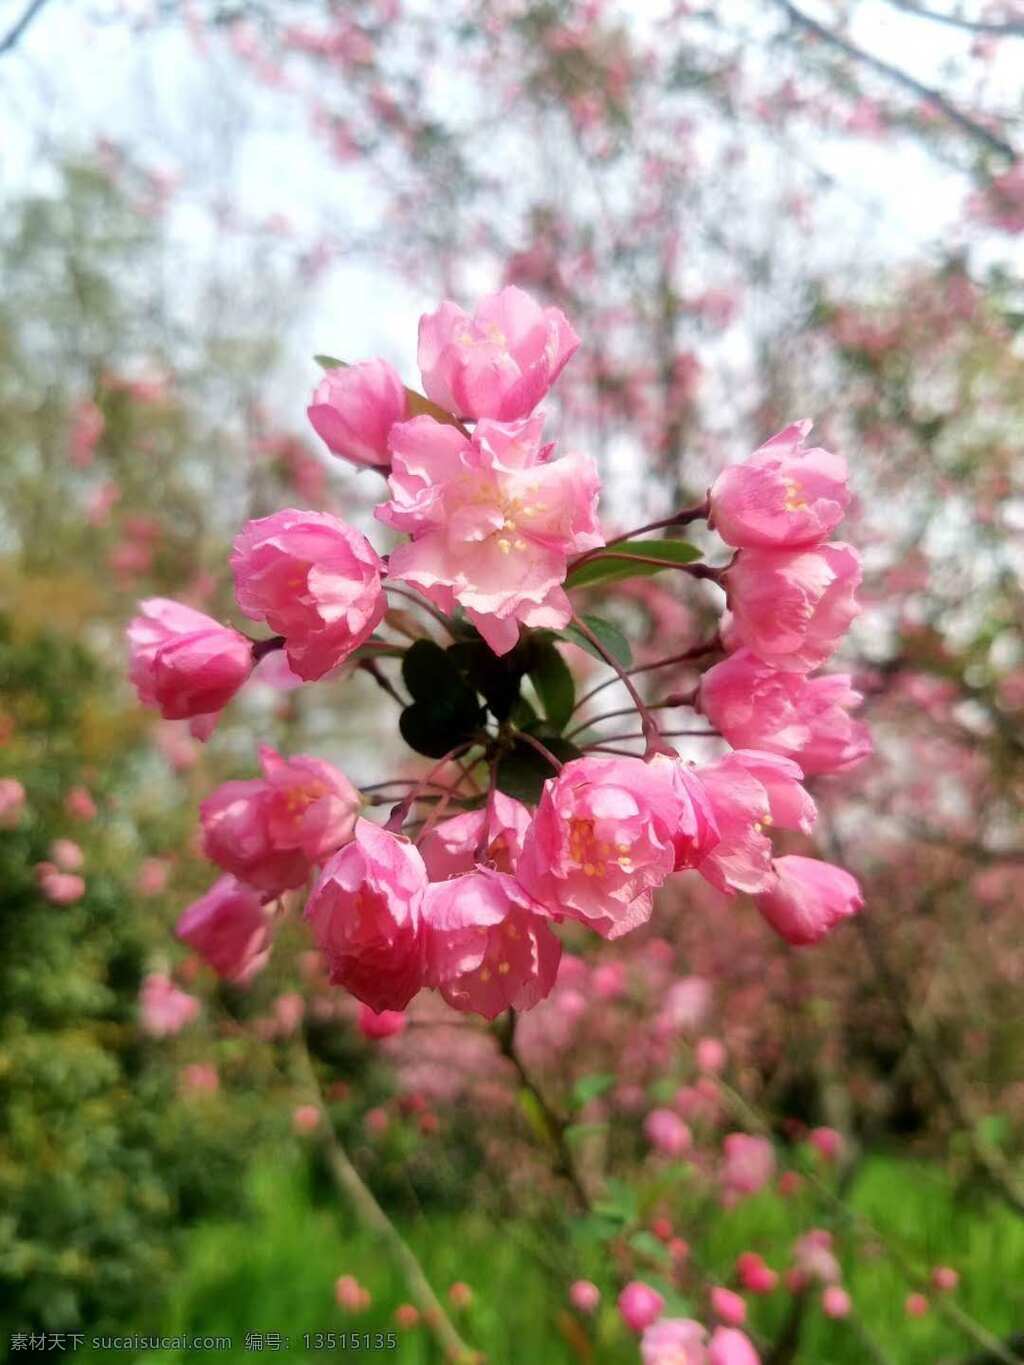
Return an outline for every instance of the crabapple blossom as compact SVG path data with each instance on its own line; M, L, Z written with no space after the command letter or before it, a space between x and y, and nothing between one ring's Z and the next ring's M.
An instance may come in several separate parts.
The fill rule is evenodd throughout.
M849 1293L838 1285L828 1285L824 1290L821 1297L822 1312L831 1319L842 1319L848 1316L852 1308L852 1302Z
M166 860L157 858L146 858L140 865L135 882L135 887L139 894L147 897L161 894L166 888L170 873L170 867Z
M677 1114L668 1109L655 1109L648 1114L644 1123L644 1133L648 1141L657 1151L671 1158L678 1158L692 1146L692 1138L689 1128Z
M738 1198L755 1194L767 1184L774 1174L776 1161L774 1149L770 1139L739 1133L727 1134L723 1142L724 1161L720 1171L720 1179L725 1197L731 1203Z
M435 825L423 839L419 847L431 881L442 881L450 877L470 872L479 864L504 873L514 873L522 847L524 835L532 817L529 807L493 788L482 810L465 812Z
M367 640L383 617L387 606L381 586L383 563L364 536L328 513L287 509L247 523L235 540L231 561L239 607L250 619L263 620L284 639L285 652L293 672L306 681L319 679L346 659Z
M375 1011L402 1010L424 984L425 950L421 906L428 875L417 849L407 840L360 818L356 823L353 839L327 861L306 905L305 913L317 945L326 958L332 983L342 985Z
M934 1287L943 1292L954 1292L958 1286L960 1277L956 1270L947 1266L939 1266L934 1268L931 1274L931 1281Z
M393 425L405 420L408 410L408 396L399 376L390 364L381 358L350 365L341 365L329 368L314 392L307 414L312 425L332 453L357 465L387 468L390 462L388 436Z
M907 1317L914 1318L921 1318L927 1315L930 1306L926 1297L920 1293L912 1293L906 1297L904 1304L904 1311Z
M185 1065L179 1073L179 1089L183 1096L190 1097L215 1094L219 1090L220 1080L216 1067L211 1063L198 1062Z
M196 1018L200 1009L200 1001L177 987L165 973L151 973L143 981L140 993L140 1017L143 1030L153 1037L163 1037L175 1035Z
M755 893L770 885L772 844L764 830L770 821L770 807L767 790L742 760L738 752L733 752L714 763L699 768L700 780L711 802L720 836L719 841L697 865L698 871L717 889L727 895L733 895L738 891Z
M706 1074L718 1074L724 1069L727 1058L727 1051L724 1044L718 1038L700 1038L695 1049L695 1059L698 1070Z
M165 719L191 719L194 737L208 739L219 714L247 679L253 666L251 642L238 632L189 607L166 598L150 598L140 603L141 615L134 618L126 631L131 653L130 676L142 703L159 709Z
M244 985L266 965L270 946L270 927L267 915L256 892L230 875L220 877L208 892L184 911L176 926L176 936L195 950L222 978Z
M793 1250L795 1268L805 1277L826 1284L839 1282L842 1275L841 1268L832 1248L833 1243L832 1234L826 1229L812 1228L796 1241Z
M91 794L85 787L78 786L71 789L65 797L64 808L73 819L86 823L93 821L97 814L97 806Z
M428 886L423 898L422 913L425 929L427 984L436 987L453 1008L474 1011L491 1020L507 1008L527 1010L549 994L555 983L562 948L537 905L512 876L489 869L480 868Z
M357 1019L357 1026L361 1034L369 1040L377 1041L402 1034L406 1025L406 1017L404 1012L391 1010L377 1012L365 1004L360 1004Z
M644 1329L640 1345L642 1365L707 1365L706 1330L699 1322L691 1319L660 1318Z
M736 1273L742 1287L750 1293L765 1294L772 1292L778 1284L778 1274L766 1264L761 1256L754 1252L744 1252L737 1258Z
M459 603L496 654L506 654L518 641L520 625L560 628L569 622L572 610L563 586L569 557L599 547L604 541L595 515L600 479L589 456L571 454L552 460L552 447L541 443L541 418L509 423L481 421L469 439L453 428L423 415L392 429L391 501L376 510L377 518L413 537L391 552L388 579L409 583L447 613Z
M85 893L86 884L83 878L73 873L62 873L50 864L40 864L39 869L39 884L41 892L50 903L57 905L70 905L80 900Z
M53 841L50 846L49 851L52 860L63 872L74 872L80 870L84 863L84 855L80 846L72 840L61 838Z
M449 1287L448 1296L450 1302L457 1310L463 1310L469 1307L473 1301L473 1292L469 1285L461 1281L456 1281Z
M514 285L481 299L472 317L452 301L444 301L436 312L422 316L419 329L418 361L427 397L456 415L471 419L491 418L508 421L528 415L544 397L580 344L578 337L561 311L553 307L544 308Z
M791 550L742 550L723 577L732 616L731 634L767 664L785 671L806 673L822 665L832 654L860 610L855 594L862 575L860 558L852 546L831 542L816 547Z
M0 829L14 829L20 821L26 802L26 793L23 784L15 778L8 777L0 779Z
M758 910L777 932L792 945L815 944L843 919L853 915L863 907L863 900L857 880L844 870L828 863L795 855L788 855L773 862L774 882L754 899Z
M708 1346L707 1365L760 1365L760 1357L746 1334L732 1327L719 1327L712 1333Z
M568 1298L572 1306L582 1313L590 1314L597 1310L601 1300L601 1292L597 1285L587 1280L577 1280L570 1286Z
M747 1312L746 1303L740 1295L722 1286L714 1286L710 1292L710 1299L712 1310L717 1318L725 1325L736 1327L741 1326L746 1320Z
M825 539L842 520L850 500L845 459L821 448L806 448L804 444L813 424L806 419L787 426L755 451L745 462L728 466L716 479L709 492L710 516L714 529L726 543L737 548L791 548L816 544Z
M621 1317L628 1328L638 1334L642 1333L659 1317L664 1306L664 1300L661 1294L642 1281L631 1281L624 1288L618 1297L617 1304Z
M318 1128L321 1121L321 1111L316 1105L307 1104L296 1107L292 1115L293 1128L296 1133L307 1134Z
M826 1162L836 1162L842 1154L844 1144L842 1136L837 1130L827 1127L818 1127L810 1131L807 1139L810 1144Z
M842 771L853 767L871 754L872 744L866 727L850 718L848 711L862 700L846 675L835 674L810 677L780 671L758 659L749 649L740 649L707 671L701 680L698 707L733 747L765 750L791 759L798 764L805 776Z
M406 1302L395 1307L394 1319L396 1326L403 1330L410 1330L416 1327L420 1321L420 1311L413 1305Z

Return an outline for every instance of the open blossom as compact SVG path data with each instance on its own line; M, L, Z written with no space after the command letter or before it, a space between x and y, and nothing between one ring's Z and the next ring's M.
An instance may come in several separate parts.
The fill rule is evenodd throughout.
M130 677L143 704L158 708L165 719L192 719L195 737L205 739L212 731L218 714L244 683L252 670L252 645L242 634L187 606L166 598L151 598L140 603L141 615L133 619L127 631L131 654Z
M382 562L365 537L331 514L287 509L247 523L235 541L230 563L235 576L237 601L242 611L252 619L265 620L271 629L285 638L285 649L291 669L307 682L322 677L362 645L383 618L386 606L381 586Z
M579 920L606 938L616 938L645 922L651 914L653 892L677 866L676 836L687 812L678 785L673 782L671 760L649 764L638 758L599 757L579 758L566 764L558 775L546 783L532 823L526 835L516 875L549 913Z
M776 859L773 865L775 876L773 884L754 899L758 910L777 932L792 945L815 944L843 919L853 915L864 905L857 879L843 869L819 860L791 855Z
M481 421L469 439L456 428L419 416L392 429L391 501L376 511L379 520L413 537L390 554L389 577L410 583L447 613L460 604L496 654L506 654L517 642L520 624L560 628L572 617L569 601L562 587L569 557L604 544L596 515L600 480L591 457L573 454L552 460L552 447L541 443L541 418L512 423Z
M638 1334L643 1333L659 1316L664 1306L664 1300L661 1294L642 1281L630 1281L620 1293L617 1302L620 1314L627 1327Z
M862 575L859 553L848 545L830 542L816 547L792 550L742 550L724 576L732 618L732 635L765 662L785 671L806 673L820 666L830 657L860 610L855 594Z
M481 299L472 317L452 301L444 301L436 311L420 318L418 360L427 396L452 413L470 419L491 418L508 421L528 415L544 397L578 347L579 339L560 309L543 307L514 285Z
M310 421L331 452L358 465L385 467L389 466L388 436L393 425L406 419L408 407L408 396L399 376L392 366L381 358L360 363L329 368L316 390L307 412Z
M714 1331L708 1344L708 1365L760 1365L760 1357L750 1340L744 1333L732 1327L719 1327Z
M750 650L740 649L707 671L702 678L699 697L700 710L734 747L764 750L793 759L806 776L849 769L870 755L872 744L867 728L851 718L848 711L863 699L852 687L848 675L830 674L812 678L780 671L758 659Z
M432 882L473 871L478 865L506 873L514 873L522 847L524 836L532 818L530 810L517 800L492 788L485 808L466 812L439 823L422 840L420 851Z
M737 1198L751 1195L759 1191L773 1176L776 1164L774 1148L769 1139L740 1133L733 1133L726 1136L723 1142L724 1161L720 1173L720 1180L727 1200L733 1203Z
M175 1035L196 1018L200 1009L200 1001L177 987L165 973L150 973L142 983L139 1002L141 1023L144 1031L155 1038Z
M422 858L410 841L361 819L356 824L353 839L327 861L304 910L318 946L327 961L331 982L341 985L377 1012L403 1009L424 984L424 941L421 908L427 877Z
M821 448L807 448L803 445L813 423L805 419L786 427L758 449L748 460L725 468L709 490L711 520L715 530L727 544L739 548L791 548L816 544L825 539L842 520L850 500L845 459Z
M426 928L427 984L435 986L454 1008L476 1012L491 1020L507 1008L530 1009L549 994L554 987L562 947L536 905L510 875L482 868L429 885L423 900L423 917Z
M242 984L246 983L265 966L270 950L270 923L257 893L231 876L222 876L206 894L186 909L178 920L176 931L178 938L187 943L224 979Z
M642 1365L707 1365L706 1330L700 1323L692 1319L660 1318L644 1330L640 1345Z

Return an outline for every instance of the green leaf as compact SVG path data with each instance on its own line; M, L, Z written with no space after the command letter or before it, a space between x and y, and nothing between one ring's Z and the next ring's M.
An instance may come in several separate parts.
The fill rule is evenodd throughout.
M530 1127L537 1137L551 1145L555 1145L555 1136L551 1131L549 1124L542 1108L536 1096L529 1089L523 1088L518 1091L519 1106Z
M632 665L631 649L628 641L620 629L611 622L592 614L584 614L581 619L603 646L623 667L628 668ZM559 637L578 646L602 662L606 662L603 654L594 644L573 625L569 625L558 633Z
M603 1196L594 1206L594 1211L601 1216L626 1224L635 1222L638 1217L638 1205L635 1191L623 1181L618 1179L608 1179Z
M607 1092L615 1084L616 1076L611 1073L594 1073L580 1078L573 1087L572 1094L572 1103L574 1108L582 1108L592 1100Z
M509 718L519 698L522 678L526 670L525 646L522 642L506 655L498 657L480 637L470 639L460 640L448 647L447 654L452 658L468 685L483 696L495 719L502 721Z
M315 362L324 369L329 369L342 367L346 367L346 362L328 355L318 354L313 357Z
M664 1244L648 1230L640 1230L629 1237L629 1244L631 1248L642 1256L656 1264L665 1265L670 1264L671 1256Z
M561 731L567 723L573 711L575 700L575 686L572 674L555 644L550 640L539 639L532 642L529 676L543 705L548 724L556 731Z
M598 554L570 572L565 581L566 589L594 586L641 576L652 576L667 569L690 563L701 558L701 551L689 542L675 539L625 541L616 545L606 554ZM617 556L644 557L632 564ZM659 564L644 562L648 557L660 560Z
M452 686L462 686L455 663L441 646L431 640L422 639L415 642L406 650L402 666L402 677L410 696L417 701L432 701Z
M564 1137L569 1142L583 1141L590 1137L594 1137L606 1134L609 1129L609 1123L581 1123L568 1125L564 1130Z
M426 701L417 701L403 710L399 718L399 730L405 742L418 753L437 760L461 743L468 742L484 721L484 713L474 695L464 689Z
M555 770L547 760L531 746L521 740L517 740L513 748L503 756L498 766L496 784L499 790L527 804L534 804L539 800L544 783L556 775ZM563 763L579 756L580 752L576 746L556 736L538 734L538 739Z

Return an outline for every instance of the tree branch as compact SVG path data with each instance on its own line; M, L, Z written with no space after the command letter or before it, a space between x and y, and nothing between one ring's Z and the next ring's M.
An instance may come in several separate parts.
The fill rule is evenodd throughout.
M1024 37L1024 23L1017 21L990 21L965 19L959 16L935 11L913 3L909 0L887 0L891 5L915 17L919 17L970 32L997 37Z
M8 32L0 42L0 56L14 49L28 28L46 4L47 0L31 0L21 17Z

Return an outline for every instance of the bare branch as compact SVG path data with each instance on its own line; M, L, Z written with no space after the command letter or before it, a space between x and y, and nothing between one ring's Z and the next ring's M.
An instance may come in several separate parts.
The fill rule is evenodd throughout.
M21 17L0 41L0 56L14 49L24 34L47 2L47 0L31 0Z
M943 24L973 33L1001 37L1024 37L1024 22L1014 21L990 21L965 19L957 15L942 13L913 3L909 0L887 0L891 5L911 15Z

